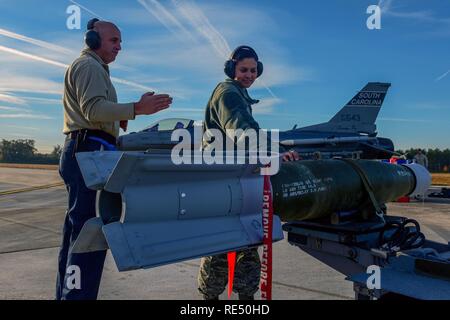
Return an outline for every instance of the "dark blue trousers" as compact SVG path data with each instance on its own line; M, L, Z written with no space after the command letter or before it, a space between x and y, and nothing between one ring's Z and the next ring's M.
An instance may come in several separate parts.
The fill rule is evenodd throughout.
M63 228L63 235L58 260L58 270L56 288L56 300L93 300L97 298L101 278L106 254L106 250L91 253L73 254L69 252L75 242L84 224L89 219L95 217L95 205L96 191L87 188L82 177L77 161L73 154L73 150L75 147L75 140L66 140L60 160L59 171L68 192L68 207ZM77 152L82 152L100 150L100 143L86 139L86 141L78 143ZM75 274L79 269L79 282L74 281Z

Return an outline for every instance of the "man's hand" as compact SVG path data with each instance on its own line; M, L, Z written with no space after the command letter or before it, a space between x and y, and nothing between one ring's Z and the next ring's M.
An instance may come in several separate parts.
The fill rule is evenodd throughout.
M282 159L284 162L291 161L296 161L301 160L301 158L299 154L294 150L291 150L282 154Z
M128 121L129 120L121 120L120 123L120 128L125 132L127 131Z
M135 115L148 115L156 113L169 107L172 102L172 97L166 94L154 94L154 92L149 92L144 94L138 102L134 104L135 108Z

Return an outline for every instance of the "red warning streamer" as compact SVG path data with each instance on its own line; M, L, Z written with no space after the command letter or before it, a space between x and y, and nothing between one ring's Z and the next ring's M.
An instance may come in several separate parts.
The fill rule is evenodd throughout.
M228 298L230 299L232 293L234 278L235 267L236 257L236 252L230 252L227 254L228 266Z
M260 284L261 292L261 300L272 300L272 244L273 222L273 209L271 188L269 175L265 175L264 178L263 207L263 212L262 216L263 222L263 251L261 265L261 280Z

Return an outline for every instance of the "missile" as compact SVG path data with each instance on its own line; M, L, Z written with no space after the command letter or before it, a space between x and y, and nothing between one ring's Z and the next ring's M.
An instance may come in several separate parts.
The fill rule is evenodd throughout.
M289 139L280 141L280 144L287 146L302 146L306 145L327 144L352 143L355 142L364 142L376 140L378 139L375 137L363 136L361 137L343 137L321 138L298 139Z
M368 200L368 195L360 175L354 167L355 164L362 170L372 185L374 195L379 204L390 202L406 195L413 196L426 193L431 181L431 177L427 170L422 166L415 164L395 165L372 160L344 161L335 159L329 160L287 162L282 164L279 172L271 178L272 189L275 213L284 221L316 219L325 217L337 212L354 210L363 206Z
M119 271L145 268L261 245L263 237L262 218L263 188L264 177L260 174L261 168L259 164L227 164L234 161L224 161L225 164L173 164L169 152L115 151L77 153L76 155L86 186L97 191L96 209L97 216L86 223L73 248L74 253L102 250L110 248ZM274 206L273 241L284 239L280 221L288 221L323 218L336 212L358 209L368 202L368 195L356 166L360 169L371 183L376 200L381 204L405 195L413 195L427 190L431 179L427 170L419 165L398 165L366 160L351 162L340 160L322 160L318 161L300 161L283 163L278 173L270 178Z

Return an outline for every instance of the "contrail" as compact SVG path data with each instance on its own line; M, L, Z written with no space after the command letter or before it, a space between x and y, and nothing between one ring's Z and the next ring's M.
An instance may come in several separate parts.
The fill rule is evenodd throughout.
M0 118L17 118L36 119L45 119L47 120L54 119L54 118L43 115L29 114L0 114Z
M58 90L35 88L30 89L26 88L10 87L4 86L6 87L0 87L0 91L7 92L22 92L31 93L29 92L46 94L57 95L61 95L62 93L62 89L60 90Z
M150 13L162 24L171 32L180 37L179 30L187 37L194 41L196 40L191 33L179 22L175 16L174 16L157 1L155 0L149 0L153 6L153 11L148 3L144 0L136 0L140 4ZM173 28L172 25L174 25L178 28Z
M21 97L17 97L12 95L0 93L0 101L2 101L15 104L22 105L26 105L26 101Z
M92 15L100 19L101 20L105 20L104 18L97 14L87 8L76 2L72 0L68 0L72 3L80 7Z
M450 73L450 70L449 70L443 74L439 77L435 79L435 81L439 81L445 77Z
M149 91L156 92L157 90L153 88L146 86L130 81L127 80L114 77L111 77L111 80L116 81L114 82L124 84L126 85L144 90L145 91Z
M194 28L197 32L205 38L221 58L228 59L231 49L225 38L210 22L199 7L192 3L186 5L186 3L176 0L172 0L173 5ZM168 18L171 22L190 35L191 34L167 9L156 0L149 0L157 9L160 12ZM175 31L167 22L163 20L150 9L146 4L145 0L136 0L142 5L151 13L169 30L175 33ZM262 80L258 80L274 99L279 99L268 86L264 84Z
M68 69L69 65L53 60L45 58L14 49L0 45L0 51L8 52L9 53L25 58L37 61L42 62L59 67ZM111 79L118 83L124 84L133 87L145 90L146 91L156 91L152 88L130 81L114 77L111 77Z
M0 35L1 35L32 44L47 49L59 52L65 54L73 54L74 52L70 50L60 46L54 44L39 40L35 39L19 34L0 28Z
M231 51L231 49L229 45L225 39L216 28L212 25L208 19L203 13L195 4L191 3L181 2L177 0L172 0L172 2L177 9L191 24L202 36L206 38L219 55L222 58L226 59Z
M60 99L56 99L44 98L36 97L22 96L19 98L26 100L34 101L38 103L46 103L55 104L59 104L63 101ZM0 95L1 97L1 93Z
M422 119L416 119L400 118L396 118L382 117L377 120L384 121L389 121L400 122L404 122L423 123L431 123L442 122L446 123L449 121L441 121Z
M20 108L12 107L4 106L0 106L0 110L11 111L27 111L27 110Z
M261 83L261 84L269 93L274 99L279 99L273 92L264 82L264 81L258 78L255 80Z
M35 55L27 53L11 48L3 46L0 45L0 51L3 51L9 53L29 59L42 62L56 66L64 68L67 68L69 65L52 60Z
M171 112L189 112L202 113L205 111L201 108L171 108L170 110L168 109L165 110L169 110Z
M73 54L74 52L70 50L63 47L59 46L40 40L32 38L5 30L0 28L0 35L8 36L9 37L29 43L48 49L67 54ZM28 53L0 45L0 51L2 51L10 53L26 58L46 63L60 67L67 68L69 67L69 65L53 60L52 60ZM155 91L154 89L134 82L119 78L111 77L115 82L123 84L148 91ZM78 5L80 5L74 1L70 1ZM86 10L90 11L86 8L82 7Z
M231 49L228 43L222 34L212 25L208 19L203 13L201 9L193 3L187 4L186 2L182 2L178 0L172 0L172 3L191 24L197 31L199 33L205 37L221 58L228 59ZM278 99L270 88L260 79L258 80L261 84L269 93L274 99Z

